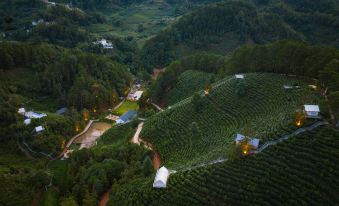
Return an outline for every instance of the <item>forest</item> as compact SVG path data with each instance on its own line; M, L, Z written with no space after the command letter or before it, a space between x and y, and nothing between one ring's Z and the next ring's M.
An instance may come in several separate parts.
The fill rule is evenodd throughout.
M339 35L337 28L339 24L338 17L338 4L334 1L328 1L320 3L316 6L310 6L302 9L299 4L291 1L256 1L260 2L259 6L250 1L227 1L222 3L206 6L184 16L178 21L148 41L142 49L141 55L144 60L144 66L150 69L154 67L166 67L171 61L180 57L200 51L206 51L216 53L229 53L239 46L246 44L262 44L283 39L294 39L319 44L324 44L338 46L337 36Z

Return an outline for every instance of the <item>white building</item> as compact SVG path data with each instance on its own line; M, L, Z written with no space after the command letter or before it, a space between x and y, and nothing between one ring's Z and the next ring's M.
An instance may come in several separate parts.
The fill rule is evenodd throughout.
M154 180L153 187L154 188L166 188L167 181L169 176L169 172L168 169L163 166L163 167L160 168L157 172Z
M289 89L293 89L293 86L289 85L284 85L284 89L288 90Z
M26 113L25 108L19 108L18 111L19 114L24 115L25 115L25 111Z
M41 126L37 126L39 127L35 127L35 131L38 133L43 131L45 129Z
M102 39L96 42L94 42L94 44L98 44L103 46L103 48L108 49L113 49L113 45L110 41L109 43L106 39Z
M136 101L138 101L141 97L143 93L143 91L136 91L134 95L133 94L133 99Z
M237 74L235 75L236 79L244 79L244 75L240 74Z
M304 109L308 117L318 117L320 110L319 105L304 105Z
M25 115L26 118L35 119L39 119L47 116L46 114L42 113L41 114L33 112L34 111L28 111L30 112L26 112Z
M48 2L48 5L52 6L56 6L56 3L54 2Z
M258 149L260 141L259 139L253 138L251 139L250 139L248 143L250 144L248 145L251 145L253 149ZM245 139L245 136L241 134L238 133L236 136L236 139L235 137L236 144L238 144Z
M236 144L238 144L245 139L245 136L241 134L238 133L236 136L236 140L235 138Z
M24 122L25 125L27 125L31 124L31 119L25 119Z
M258 149L260 140L255 138L253 139L251 139L250 144L251 145L253 149Z

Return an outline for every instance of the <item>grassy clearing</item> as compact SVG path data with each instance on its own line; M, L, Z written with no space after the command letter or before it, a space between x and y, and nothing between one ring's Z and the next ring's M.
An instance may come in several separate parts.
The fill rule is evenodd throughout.
M131 110L138 110L139 107L137 102L125 101L124 102L119 108L118 108L114 111L112 112L117 115L122 115L128 111Z

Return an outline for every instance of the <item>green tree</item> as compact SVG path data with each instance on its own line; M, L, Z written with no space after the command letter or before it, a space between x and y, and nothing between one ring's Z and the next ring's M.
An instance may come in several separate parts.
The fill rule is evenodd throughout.
M336 92L331 92L329 96L328 94L329 101L331 106L335 111L336 112L338 113L339 111L339 91L334 91Z
M82 206L93 206L97 205L97 201L96 197L97 198L95 194L91 193L87 190L86 191L82 201Z
M60 206L78 206L78 205L73 196L70 196L66 198L62 198L60 202Z
M236 87L236 94L240 97L244 97L246 94L247 90L245 85L244 80L237 80Z
M197 111L201 110L203 105L203 101L201 95L199 93L195 93L192 99L192 102L194 110Z
M143 166L143 172L145 176L148 176L152 174L153 172L153 164L151 158L148 156L146 156L143 162L142 168Z
M51 178L50 177L49 173L45 172L47 171L42 170L38 170L38 171L34 173L30 180L31 180L31 182L35 189L40 189L44 187L44 186L48 186L49 183Z

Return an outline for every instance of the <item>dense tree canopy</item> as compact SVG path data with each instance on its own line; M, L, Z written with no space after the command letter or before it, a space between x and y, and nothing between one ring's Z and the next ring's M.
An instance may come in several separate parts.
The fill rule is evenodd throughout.
M119 95L123 95L125 88L129 85L130 77L125 67L104 57L82 52L77 50L68 50L45 44L38 44L2 43L0 47L0 53L1 69L8 71L18 68L23 68L36 75L38 82L37 88L32 88L37 96L47 95L64 104L66 103L70 106L73 106L78 109L86 108L91 109L94 107L99 108L103 106L112 104L114 100L117 100ZM21 93L28 89L24 84Z
M282 39L292 39L305 40L309 42L321 44L329 44L339 46L337 38L338 34L337 28L339 24L338 17L338 4L333 1L328 1L314 4L304 0L299 3L292 1L253 1L260 5L260 6L254 4L249 1L229 1L204 7L183 17L176 23L169 28L161 32L145 44L141 56L145 60L144 65L149 68L167 66L172 60L195 51L207 51L221 53L229 52L241 45L254 43L261 44ZM307 2L307 7L302 7L304 2ZM333 8L328 10L325 8Z

